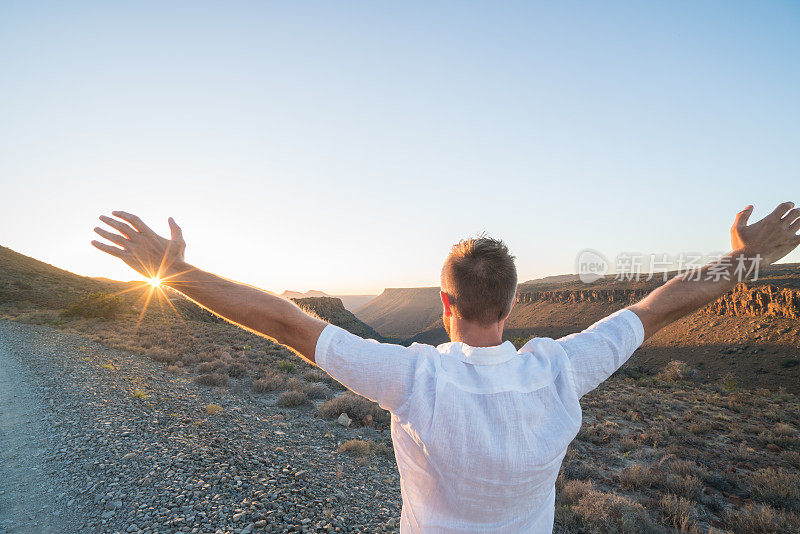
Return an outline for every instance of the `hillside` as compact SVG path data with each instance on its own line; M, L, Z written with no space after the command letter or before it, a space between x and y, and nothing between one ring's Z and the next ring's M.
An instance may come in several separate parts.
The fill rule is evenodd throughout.
M41 307L57 309L70 305L87 293L96 292L115 292L126 288L129 284L103 279L97 279L77 275L24 255L0 245L0 306L14 306L22 308L33 307Z
M388 337L404 339L412 336L424 329L434 322L441 313L441 305L438 287L426 287L424 288L388 288L380 295L354 312L360 320L370 325L382 335Z
M150 287L138 282L124 282L80 276L0 246L0 310L15 315L22 313L36 313L45 310L58 312L82 302L89 295L97 293L107 295L119 295L120 302L118 315L141 313ZM323 319L364 337L382 339L376 331L356 318L352 313L345 309L341 300L333 297L308 297L294 300L300 307L313 311ZM172 314L186 321L194 321L218 323L222 320L176 293L171 292L160 299L154 299L147 314ZM89 306L95 305L93 301L89 301ZM306 294L323 292L311 291Z
M339 298L329 297L309 297L307 298L292 299L299 307L308 312L313 313L323 320L341 327L355 334L365 338L375 339L381 341L383 338L373 328L359 320L358 318L345 308L342 302Z

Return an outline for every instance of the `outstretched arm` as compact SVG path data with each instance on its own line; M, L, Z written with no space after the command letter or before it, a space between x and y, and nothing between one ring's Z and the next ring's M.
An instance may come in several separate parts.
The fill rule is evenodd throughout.
M643 324L645 339L655 334L658 330L712 302L734 287L742 274L757 272L756 268L762 268L779 260L800 245L800 236L796 235L800 227L800 208L795 208L791 201L778 206L772 213L756 223L747 225L754 206L749 206L737 215L731 230L732 251L718 260L702 268L699 273L688 272L674 278L648 295L641 301L627 308L637 314Z
M311 362L315 362L315 350L320 333L328 324L307 314L291 302L249 285L232 281L194 267L184 261L185 244L181 230L172 218L169 219L171 239L166 239L158 235L136 216L125 212L115 211L113 215L122 221L104 215L99 218L119 233L114 233L98 227L95 232L117 246L113 246L97 241L91 242L95 247L122 260L128 265L147 278L158 278L163 285L178 291L201 306L243 327L271 338L292 348Z

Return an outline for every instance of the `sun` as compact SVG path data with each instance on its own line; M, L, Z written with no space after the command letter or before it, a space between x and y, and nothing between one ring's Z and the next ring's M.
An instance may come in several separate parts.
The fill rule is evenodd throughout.
M147 280L148 284L154 288L159 288L161 285L162 281L160 278L156 277L152 277Z

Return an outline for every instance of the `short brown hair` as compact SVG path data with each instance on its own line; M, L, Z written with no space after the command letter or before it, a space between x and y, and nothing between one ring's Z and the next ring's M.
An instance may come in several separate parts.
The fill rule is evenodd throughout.
M465 239L454 245L442 268L441 277L442 290L449 296L451 305L459 317L485 325L500 321L509 314L516 294L517 274L513 256L509 252L508 248L502 241L483 235Z

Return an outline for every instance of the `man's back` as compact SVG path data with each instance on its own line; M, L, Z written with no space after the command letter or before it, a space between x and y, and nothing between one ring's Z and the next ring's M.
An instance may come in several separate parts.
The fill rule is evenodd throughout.
M578 432L581 422L580 396L613 373L641 343L643 332L641 322L630 311L621 311L578 334L557 340L535 337L518 352L509 341L494 347L471 347L462 343L446 343L437 347L415 344L409 348L366 341L333 326L326 327L317 345L316 358L320 366L355 391L379 402L392 412L392 436L400 475L403 500L401 532L552 532L556 478L567 447Z

